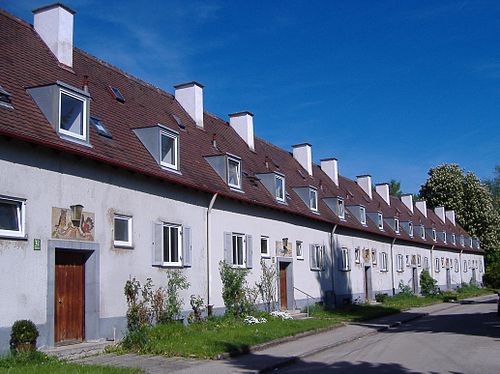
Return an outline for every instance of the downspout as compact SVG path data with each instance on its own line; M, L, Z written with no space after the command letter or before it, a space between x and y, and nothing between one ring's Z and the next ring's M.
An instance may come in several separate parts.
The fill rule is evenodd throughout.
M430 252L430 268L431 272L430 273L432 278L434 279L434 261L433 252L435 245L432 245Z
M216 200L218 193L214 193L210 201L209 205L207 209L206 226L206 244L207 252L206 256L207 262L207 297L206 302L208 310L209 315L212 315L213 306L211 303L211 280L212 276L211 261L211 256L210 245L211 241L210 234L210 214Z
M462 265L462 257L463 249L462 249L459 254L459 263L460 279L460 287L461 287L463 282Z
M390 248L391 266L391 274L392 290L394 296L395 294L395 281L394 266L393 247L395 243L396 239L397 238L393 238Z
M339 224L335 224L332 230L331 235L331 242L332 254L331 252L332 257L331 280L332 282L333 302L336 307L336 301L335 282L334 278L335 272L335 265L334 261L335 255L335 240L334 235L336 230Z

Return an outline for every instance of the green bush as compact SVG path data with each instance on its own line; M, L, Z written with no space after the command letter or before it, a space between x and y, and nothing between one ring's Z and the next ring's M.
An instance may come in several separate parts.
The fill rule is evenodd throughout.
M427 296L434 296L438 294L439 293L439 289L437 286L437 281L433 278L431 276L428 271L429 270L423 270L420 275L420 281L421 291L422 295Z
M164 307L164 311L157 322L161 323L165 323L180 319L183 305L183 301L179 294L179 291L189 288L190 284L182 271L178 269L172 270L168 269L167 272L167 285L165 290L166 296Z
M224 304L226 308L226 313L239 317L249 311L249 307L246 292L246 277L248 273L247 269L233 267L229 264L223 261L218 264L222 282L222 296Z
M11 333L10 338L10 348L13 353L26 350L28 351L32 351L36 350L36 341L39 335L36 325L30 320L18 320L13 324Z
M402 279L399 283L398 287L399 289L399 295L408 296L413 296L414 294L410 286L405 284Z
M445 302L456 301L458 297L456 293L452 291L446 291L441 293L441 297L444 303Z
M148 334L148 327L142 327L137 329L130 331L128 333L124 338L121 343L121 345L124 349L132 351L139 351L149 343Z
M375 295L375 300L378 302L382 303L388 299L389 297L389 295L385 293L382 294L380 293Z

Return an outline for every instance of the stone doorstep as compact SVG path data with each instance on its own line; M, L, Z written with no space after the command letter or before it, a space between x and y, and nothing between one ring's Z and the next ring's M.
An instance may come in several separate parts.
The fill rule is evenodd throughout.
M54 347L43 347L39 350L44 353L48 355L58 357L58 358L72 360L98 354L103 353L106 347L116 343L112 341L98 340L96 341L89 341L80 343L65 345Z

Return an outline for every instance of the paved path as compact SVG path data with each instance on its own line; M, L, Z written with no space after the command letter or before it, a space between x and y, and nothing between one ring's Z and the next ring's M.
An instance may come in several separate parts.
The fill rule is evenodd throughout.
M249 354L226 360L194 360L148 356L128 355L119 356L113 355L104 355L87 358L79 361L84 363L128 367L141 368L147 373L155 374L168 372L185 373L223 373L271 371L276 368L285 371L293 371L297 372L314 371L325 372L340 358L331 353L341 351L347 347L368 342L368 346L373 347L372 356L367 356L375 362L386 345L383 339L380 344L375 344L382 338L393 336L407 336L407 344L403 347L411 352L421 351L421 342L428 343L417 336L408 339L412 326L416 325L420 326L420 321L433 320L434 315L439 316L441 322L433 325L436 330L450 315L454 315L453 323L445 324L451 330L461 314L466 312L468 307L477 308L491 308L495 305L490 303L465 305L453 304L439 304L421 308L371 321L367 323L343 326L330 331L297 339L281 344L271 346ZM443 362L455 356L463 356L463 351L456 351L441 356ZM435 339L432 347L443 354L447 343L441 348ZM485 334L484 338L489 341L494 339L486 331L478 330L475 335ZM462 331L459 336L450 331L452 341L470 332ZM464 328L469 325L462 321L454 328ZM402 324L423 317L423 319L400 327L396 327ZM481 302L488 299L494 300L492 296L475 299ZM500 321L493 319L491 327L500 328L494 323ZM367 367L353 367L356 372ZM397 348L400 343L396 340L392 343ZM406 334L395 334L396 331L406 331ZM393 357L391 362L398 362L397 357ZM403 374L410 371L398 371ZM461 345L455 348L465 348ZM431 331L426 332L432 336Z

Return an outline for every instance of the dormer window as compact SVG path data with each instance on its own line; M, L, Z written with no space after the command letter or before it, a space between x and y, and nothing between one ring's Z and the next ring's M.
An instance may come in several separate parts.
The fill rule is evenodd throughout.
M366 225L366 211L364 207L360 207L360 220L361 224Z
M168 168L178 170L178 134L169 131L161 130L160 133L161 150L160 159L160 164Z
M425 240L426 236L425 233L425 229L424 225L421 225L421 239L424 240Z
M400 230L400 224L399 219L395 217L394 220L394 227L395 233L399 234Z
M413 237L414 233L413 229L413 225L412 222L409 222L408 224L409 236Z
M4 89L2 88L4 87L0 86L0 107L4 107L7 108L12 109L13 107L11 103L11 94Z
M285 181L284 177L277 175L275 175L275 196L277 200L281 202L285 202Z
M452 237L452 244L455 245L456 245L456 236L453 232L451 239Z
M338 199L337 201L338 217L341 219L345 219L345 211L344 200L342 199Z
M229 186L232 187L240 189L241 187L241 162L240 160L233 157L228 157L227 160L227 176L228 180L227 181Z
M436 231L435 229L432 229L432 237L433 241L436 241L437 240L437 236Z
M378 213L377 217L378 219L378 228L381 230L383 230L383 217L382 213Z
M59 133L75 138L86 141L87 137L87 101L86 99L67 90L61 88L59 92L59 114L58 129Z
M447 243L447 234L444 230L443 232L443 242L446 243Z
M313 211L317 211L318 209L317 191L314 189L310 188L309 191L309 208Z
M461 235L460 240L460 242L461 246L465 246L465 239L463 235Z
M473 248L471 247L473 247L473 240L471 236L469 239L469 247Z

